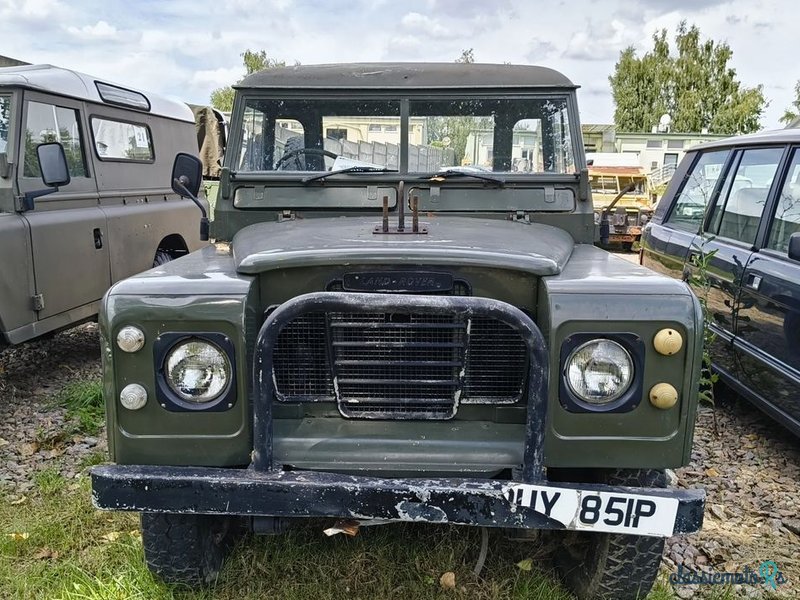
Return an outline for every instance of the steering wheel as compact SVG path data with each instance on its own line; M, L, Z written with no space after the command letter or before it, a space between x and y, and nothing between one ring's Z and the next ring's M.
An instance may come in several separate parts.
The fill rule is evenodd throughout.
M328 150L315 148L297 148L297 149L286 152L275 164L274 170L281 170L281 167L289 160L293 158L297 159L297 164L298 168L302 168L302 166L297 158L300 154L310 154L320 156L325 156L334 159L338 158L338 155Z

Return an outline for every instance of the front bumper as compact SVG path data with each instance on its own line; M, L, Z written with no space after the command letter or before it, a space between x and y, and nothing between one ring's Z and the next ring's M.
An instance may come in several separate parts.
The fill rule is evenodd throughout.
M509 481L470 479L388 479L315 472L260 472L250 469L110 465L92 469L93 502L98 508L129 511L284 517L330 517L363 520L373 519L529 529L562 529L600 531L663 537L696 531L703 525L704 490L636 488L591 484L552 483L545 481L531 484Z

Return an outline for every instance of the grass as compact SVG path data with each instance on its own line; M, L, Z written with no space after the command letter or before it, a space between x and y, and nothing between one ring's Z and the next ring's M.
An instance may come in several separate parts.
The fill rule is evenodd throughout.
M67 409L67 416L76 423L76 429L73 433L97 434L103 426L105 418L104 406L102 396L102 383L98 380L83 380L67 384L55 397L56 403Z
M231 556L215 587L197 592L167 586L151 576L144 565L137 517L133 514L100 512L91 507L88 476L78 480L77 489L70 489L55 471L48 468L34 475L40 493L21 506L0 500L0 599L90 600L255 599L270 597L286 599L349 600L384 598L537 599L567 600L571 597L541 570L521 571L515 564L534 555L535 545L507 541L499 534L491 534L489 554L482 579L470 573L479 553L480 530L470 528L405 525L365 528L354 538L325 538L321 532L324 523L315 521L299 526L283 536L246 538ZM446 570L456 573L456 589L442 589L438 580Z

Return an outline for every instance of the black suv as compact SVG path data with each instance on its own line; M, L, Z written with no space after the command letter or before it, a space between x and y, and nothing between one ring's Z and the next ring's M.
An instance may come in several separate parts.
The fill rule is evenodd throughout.
M706 255L705 280L710 286L707 297L711 328L717 334L712 349L713 364L721 379L794 433L800 436L800 130L790 129L730 138L698 146L686 154L642 238L642 263L654 270L689 281L696 270L699 256Z

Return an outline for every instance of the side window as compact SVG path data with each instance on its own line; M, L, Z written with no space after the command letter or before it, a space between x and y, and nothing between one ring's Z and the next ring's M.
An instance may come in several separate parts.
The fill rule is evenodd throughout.
M693 233L699 231L711 196L730 152L729 150L719 150L702 153L685 178L683 186L676 198L667 222L676 227Z
M154 160L153 146L149 128L145 125L119 121L96 117L91 117L91 126L95 147L98 157L102 160L143 161L150 162Z
M794 150L786 179L778 198L775 214L771 224L767 247L784 253L788 252L789 239L792 234L800 231L800 149Z
M709 231L721 237L752 244L755 240L761 216L764 210L769 192L784 150L780 147L744 150L736 168L730 171L726 179L724 187L714 208Z
M9 126L11 107L11 97L6 95L0 95L0 153L6 152L9 132Z
M36 102L28 102L25 137L24 177L40 177L36 149L39 144L50 142L60 142L64 148L71 177L86 177L87 173L81 133L78 121L78 110Z

